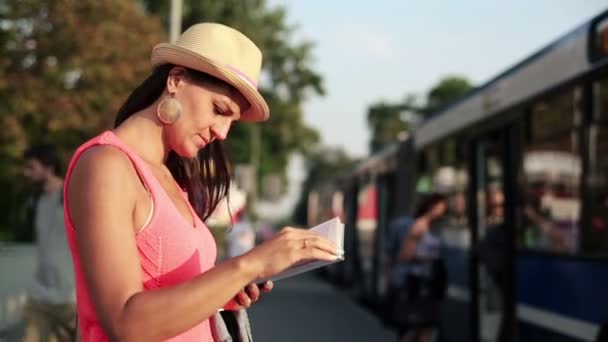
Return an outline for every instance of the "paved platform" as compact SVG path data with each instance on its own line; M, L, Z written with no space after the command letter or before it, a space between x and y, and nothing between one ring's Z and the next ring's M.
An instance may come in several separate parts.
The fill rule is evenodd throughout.
M275 283L275 289L270 293L265 295L249 312L252 325L254 341L273 342L285 341L296 342L313 341L317 342L342 341L360 342L369 341L398 341L395 332L385 328L377 318L357 304L345 294L336 289L327 283L311 274L305 274L293 278L281 280Z
M323 342L346 341L360 342L369 341L397 341L395 333L386 329L378 319L355 302L349 297L312 273L308 273L293 278L281 280L275 283L275 289L270 293L265 295L250 311L254 340L259 342L288 341L292 342L307 341ZM34 254L33 246L19 246L8 248L3 245L0 249L0 274L4 275L0 284L0 342L21 340L23 328L19 313L24 297L25 291L34 271Z

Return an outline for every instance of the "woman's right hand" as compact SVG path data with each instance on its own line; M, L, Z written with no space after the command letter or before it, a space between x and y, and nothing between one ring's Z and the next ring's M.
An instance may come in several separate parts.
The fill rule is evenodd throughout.
M311 260L319 260L334 261L340 257L342 253L335 245L314 231L290 227L286 227L276 234L273 238L254 248L242 257L250 259L253 263L259 267L258 279L268 278L281 272L294 264Z

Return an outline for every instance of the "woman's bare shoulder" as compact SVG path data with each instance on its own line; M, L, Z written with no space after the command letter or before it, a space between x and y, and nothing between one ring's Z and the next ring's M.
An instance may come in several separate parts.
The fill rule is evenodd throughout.
M136 190L137 175L127 156L117 148L102 145L89 148L83 152L74 165L71 175L67 181L67 204L71 219L73 224L81 234L85 232L113 232L112 227L125 227L132 224L131 216L136 204L137 195Z
M133 168L126 154L117 148L109 145L98 145L89 148L82 153L74 165L74 174L79 170L85 170L87 174L91 175L99 173L111 176L116 172L123 172L131 170ZM116 174L116 176L120 176L120 174Z
M69 182L69 187L87 188L88 191L95 190L109 190L127 191L132 187L127 186L137 180L134 168L127 155L116 147L105 145L97 145L89 148L83 152L73 166L73 170Z

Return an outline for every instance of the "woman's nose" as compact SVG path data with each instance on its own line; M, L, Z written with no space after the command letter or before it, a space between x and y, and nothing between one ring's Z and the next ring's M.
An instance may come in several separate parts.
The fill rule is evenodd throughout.
M225 140L226 139L231 126L232 120L223 120L216 122L212 127L212 131L215 138L221 141Z

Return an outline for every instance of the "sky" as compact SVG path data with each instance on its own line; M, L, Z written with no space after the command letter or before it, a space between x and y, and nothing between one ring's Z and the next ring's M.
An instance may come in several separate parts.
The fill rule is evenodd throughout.
M367 155L370 136L366 124L366 112L369 105L382 101L395 102L402 100L410 92L423 99L430 88L446 75L463 75L478 86L608 8L608 0L512 0L508 1L470 0L426 0L422 1L388 0L361 1L353 0L269 0L269 7L281 5L287 8L287 22L297 27L292 41L310 40L316 44L313 53L313 68L322 75L327 94L323 97L312 96L304 103L304 122L320 131L323 145L342 146L351 155L357 157Z

